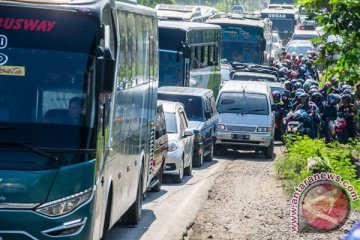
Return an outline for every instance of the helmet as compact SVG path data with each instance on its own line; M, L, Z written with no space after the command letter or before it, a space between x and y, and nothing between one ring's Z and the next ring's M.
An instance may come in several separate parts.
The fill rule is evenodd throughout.
M280 77L279 80L282 84L283 83L287 80L283 77Z
M285 59L291 59L291 54L287 53L285 56Z
M345 89L344 91L343 89L342 95L347 94L349 94L351 97L351 93L352 94L350 89Z
M349 94L343 94L341 97L341 101L343 104L348 103L352 102L351 101L351 95Z
M286 89L290 89L292 86L291 82L288 80L287 79L284 83L284 85Z
M286 100L290 98L291 96L291 95L290 91L286 90L284 90L282 94L282 99L285 99Z
M317 92L315 92L315 93L311 95L311 101L312 101L317 105L318 105L323 101L323 97L321 93Z
M337 85L339 81L338 82L338 78L334 77L331 79L331 84L333 85Z
M279 102L281 99L281 93L280 92L275 90L275 91L272 92L272 94L274 102Z
M303 59L302 57L301 63L303 64L307 64L305 63L309 60L305 57Z
M296 78L298 74L296 71L291 71L290 76L292 78Z
M327 100L328 104L331 105L336 105L337 103L337 96L336 98L335 94L332 93L328 95Z
M300 92L298 93L305 93L304 89L300 88L301 89L297 89L296 92L296 93Z
M309 59L306 63L306 65L311 67L312 65L312 61L310 60Z
M302 84L300 82L296 82L294 87L295 89L299 89L302 88Z
M303 86L303 87L305 91L309 91L311 87L311 86L310 82L305 82Z
M353 88L349 85L345 84L342 86L342 89L343 91L347 89L351 91L352 89Z
M314 88L311 88L308 92L308 93L310 96L315 93L319 91L318 90Z
M299 59L303 57L303 54L299 54L298 57Z
M301 93L298 98L301 100L305 100L307 104L309 101L310 96L306 93Z
M298 71L299 71L300 74L304 74L306 70L304 67L300 67Z
M291 56L292 58L296 58L297 56L296 52L292 52Z
M332 86L331 82L327 82L324 84L324 88L326 88L326 89L331 87Z

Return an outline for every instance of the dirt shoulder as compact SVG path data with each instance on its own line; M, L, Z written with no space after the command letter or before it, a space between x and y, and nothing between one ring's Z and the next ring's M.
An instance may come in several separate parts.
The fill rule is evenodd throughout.
M274 171L274 161L265 160L261 155L254 155L254 153L249 153L230 151L223 157L228 160L223 173L216 178L213 186L209 191L208 199L198 214L193 225L189 229L184 239L188 240L213 239L305 239L340 239L355 222L355 220L360 219L360 213L352 213L348 221L341 229L328 233L310 233L300 234L291 232L290 223L290 198L285 193L281 185L281 181L276 179L276 175ZM283 147L276 147L275 151L278 157L283 151Z

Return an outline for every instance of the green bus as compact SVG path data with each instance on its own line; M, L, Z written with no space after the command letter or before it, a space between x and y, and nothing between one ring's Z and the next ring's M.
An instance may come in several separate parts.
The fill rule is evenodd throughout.
M152 148L152 137L156 106L158 79L158 33L156 12L152 9L128 2L105 0L16 0L0 2L0 218L0 239L6 240L11 239L99 239L120 219L127 224L136 224L140 219L143 196L147 187Z
M167 21L159 21L158 25L159 31L159 86L173 86L198 87L212 89L216 97L220 87L221 78L220 71L220 67L219 63L220 59L219 47L221 46L221 34L219 26L209 24L193 22Z
M268 61L265 57L265 53L267 40L271 39L271 21L264 21L253 19L247 19L240 16L234 15L235 16L212 19L208 20L207 23L214 24L221 26L222 34L222 44L221 57L224 61L231 62L251 63L258 64L263 64Z

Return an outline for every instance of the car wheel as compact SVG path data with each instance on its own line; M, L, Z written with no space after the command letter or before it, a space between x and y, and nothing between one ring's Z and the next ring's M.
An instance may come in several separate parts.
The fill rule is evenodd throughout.
M179 168L179 173L176 175L172 176L172 181L175 183L182 183L182 181L184 173L184 161L182 160L180 165Z
M192 165L193 165L192 161L190 161L189 166L184 169L184 175L187 176L191 176L192 174Z
M265 158L270 159L272 159L274 151L274 141L272 140L269 146L265 148L264 147L264 152Z
M205 157L205 159L207 162L211 162L213 160L214 152L214 141L212 138L209 148L209 152L210 150L209 154Z
M204 159L203 150L201 154L202 155L196 156L194 157L193 162L193 166L196 167L201 167L203 163Z

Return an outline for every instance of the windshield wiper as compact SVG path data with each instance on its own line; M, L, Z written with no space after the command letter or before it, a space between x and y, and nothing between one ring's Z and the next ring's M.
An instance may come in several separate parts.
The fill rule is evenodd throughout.
M24 150L30 150L30 151L42 156L49 158L51 160L53 160L58 161L58 157L55 156L49 153L34 147L30 146L23 142L18 142L4 141L0 141L0 148L3 147L15 147L13 146L19 147Z
M242 113L245 114L250 114L254 112L266 111L265 110L265 109L252 109L248 110L249 111Z
M232 111L241 110L244 108L242 107L233 107L235 108L231 108L223 110L222 109L222 113L224 111Z

